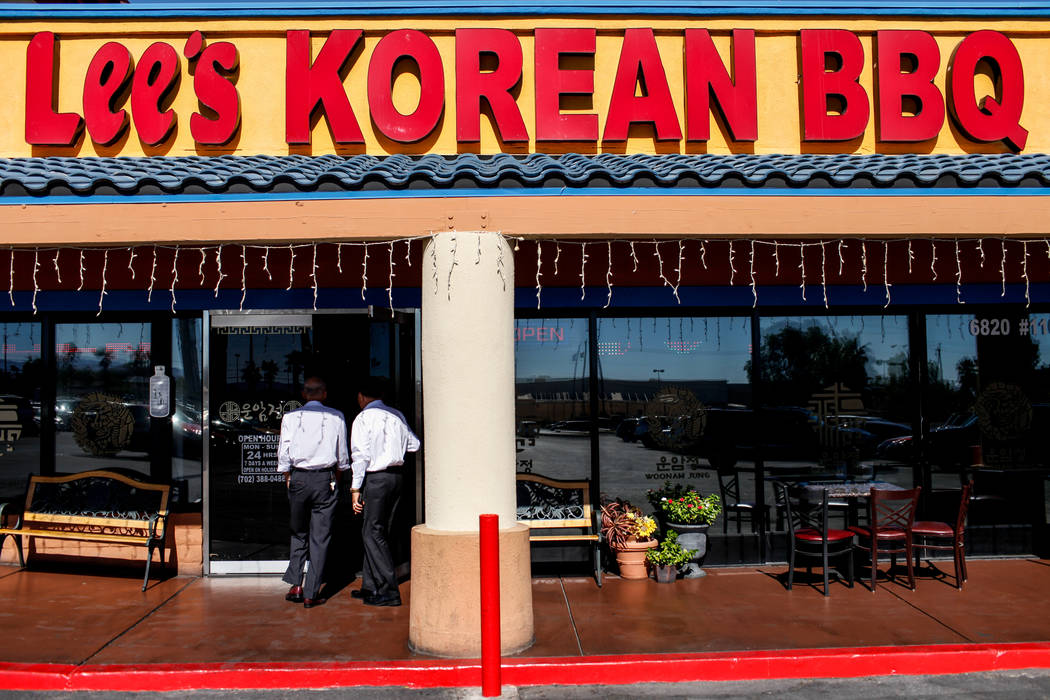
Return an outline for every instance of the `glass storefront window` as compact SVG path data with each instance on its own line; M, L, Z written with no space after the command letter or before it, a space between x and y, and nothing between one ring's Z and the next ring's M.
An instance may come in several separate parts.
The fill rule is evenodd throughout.
M40 390L43 383L40 337L42 328L39 323L0 323L0 414L0 501L16 501L24 495L28 475L39 473L40 455Z
M893 440L913 433L915 388L909 370L909 345L907 316L878 316L772 317L762 318L761 364L763 376L763 423L765 467L770 476L814 473L834 477L873 477L910 488L914 477L910 467L890 448Z
M930 466L933 490L959 488L960 482L973 478L974 496L970 509L970 536L972 552L1004 554L1034 551L1033 537L1045 529L1050 503L1046 493L1047 458L1043 439L1050 427L1050 315L1027 313L1023 310L1004 307L988 314L948 314L927 316L927 366L930 379L927 403L928 431L924 445L925 460Z
M150 421L148 405L148 382L152 372L150 323L72 323L55 325L56 379L55 425L56 431L56 470L60 473L72 473L94 469L131 470L150 474Z
M766 503L775 504L774 483L778 481L792 487L834 480L873 480L911 488L916 477L905 451L912 441L916 409L916 383L911 375L908 321L906 315L762 317L759 357L761 363L763 408L757 429L764 459ZM842 528L863 518L867 499L838 501L832 504L831 527ZM779 560L787 557L783 535L772 536L768 559ZM782 532L786 526L783 513L774 504L770 511L770 532Z
M719 485L737 479L740 500L754 501L755 485L752 396L747 370L750 361L751 325L748 318L693 317L602 318L598 321L599 453L601 491L612 498L624 498L648 512L656 510L648 495L666 486L690 485L705 495L722 492ZM711 529L707 564L757 560L757 522L728 522L724 515Z
M588 323L586 319L518 319L515 324L516 406L516 432L517 472L533 472L556 479L589 479L591 474L590 438L591 426L589 387L590 377L588 338Z

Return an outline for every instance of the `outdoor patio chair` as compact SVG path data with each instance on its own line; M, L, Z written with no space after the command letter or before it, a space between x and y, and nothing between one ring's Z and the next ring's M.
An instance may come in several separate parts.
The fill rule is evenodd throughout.
M913 523L912 530L915 539L912 544L921 565L921 553L927 552L927 562L930 551L951 551L953 556L956 587L961 590L962 584L967 578L965 559L965 526L972 490L973 482L969 481L961 488L961 496L956 520L954 526L944 522L930 521L918 521Z
M920 487L911 489L889 490L871 489L869 503L869 524L865 526L851 526L850 530L858 535L857 547L871 552L871 588L874 595L877 588L877 562L880 553L891 555L891 567L889 573L891 579L896 565L896 555L901 553L905 554L910 589L915 590L915 583L912 553L913 537L913 523Z
M742 523L745 519L750 523L752 531L755 532L755 516L758 506L755 502L740 500L740 493L739 474L735 469L718 468L717 473L719 482L720 494L723 510L722 517L723 533L728 535L728 526L730 519L736 520L736 533L742 532ZM765 522L768 522L769 507L767 503L763 508L763 513L766 517Z
M797 555L811 559L819 558L823 571L823 594L829 596L829 560L834 557L845 556L847 562L848 584L851 589L854 582L853 559L853 543L854 533L848 530L828 529L828 497L826 489L822 490L819 503L792 497L784 483L774 482L778 512L783 512L786 518L788 529L789 566L786 589L792 590ZM807 563L807 571L812 571L812 564Z

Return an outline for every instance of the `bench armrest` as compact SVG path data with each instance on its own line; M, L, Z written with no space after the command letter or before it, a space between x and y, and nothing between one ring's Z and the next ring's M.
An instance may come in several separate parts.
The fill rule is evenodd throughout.
M149 539L163 539L166 533L166 527L167 515L165 514L156 513L150 516L148 528L149 530ZM158 524L160 525L160 535L157 534Z
M0 503L0 526L2 526L4 512L10 504L8 501L4 503ZM21 512L19 514L15 524L12 529L21 529L23 520Z

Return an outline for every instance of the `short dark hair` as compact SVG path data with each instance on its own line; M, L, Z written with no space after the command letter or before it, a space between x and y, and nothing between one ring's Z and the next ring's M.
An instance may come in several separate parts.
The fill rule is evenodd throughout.
M385 397L389 387L389 381L386 377L380 376L369 376L362 381L360 385L359 392L364 396L374 399L381 399Z
M316 376L311 376L305 379L303 387L303 392L306 397L311 398L318 397L326 392L326 383L320 378Z

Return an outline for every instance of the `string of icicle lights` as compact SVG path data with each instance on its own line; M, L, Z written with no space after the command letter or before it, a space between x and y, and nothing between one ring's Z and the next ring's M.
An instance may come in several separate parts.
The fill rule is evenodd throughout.
M938 245L951 248L954 258L954 281L957 303L963 304L963 246L970 247L980 268L998 269L1002 298L1006 296L1008 244L1020 248L1020 276L1024 283L1026 306L1031 305L1029 259L1035 254L1050 256L1050 239L1016 239L999 237L961 238L807 240L794 242L740 239L704 239L600 240L528 239L535 247L535 308L541 308L545 276L557 277L563 249L579 248L580 266L573 275L579 279L580 299L585 299L588 281L606 286L604 309L613 301L614 277L636 274L645 255L655 260L660 285L669 287L676 303L681 304L679 289L687 265L707 272L713 263L709 245L727 246L726 271L728 286L749 285L755 307L758 302L756 250L771 249L776 279L781 277L781 262L798 268L800 300L807 301L807 288L820 285L824 307L829 309L828 268L836 263L840 277L846 263L843 247L860 245L860 280L866 292L870 282L883 288L884 308L892 303L892 286L888 262L892 253L907 261L909 276L916 274L913 243L927 243L931 250L929 273L937 281ZM110 268L128 266L132 280L137 278L133 263L144 247L152 261L145 291L149 302L158 287L158 251L173 251L171 266L160 271L169 280L165 285L173 314L177 306L177 289L210 289L217 298L224 279L240 279L240 310L247 300L249 271L265 274L268 281L287 282L286 291L293 288L297 269L308 269L315 311L319 292L318 274L321 266L336 270L340 280L359 285L362 301L369 287L369 258L381 260L386 269L385 289L389 308L394 309L393 291L399 265L412 266L413 246L434 241L428 262L435 292L438 286L437 245L448 245L449 269L441 271L451 299L456 265L482 262L481 246L467 252L458 242L453 230L444 244L434 233L383 241L283 244L160 245L110 248L8 247L9 301L15 307L16 276L25 269L33 282L32 311L37 312L37 295L44 290L37 281L42 267L49 264L62 284L60 262L75 267L77 291L85 291L85 251L102 252L101 278L96 314L103 312ZM363 249L360 269L343 268L344 249ZM179 258L196 261L197 273L188 280L179 276ZM501 245L492 269L506 288L507 278ZM275 250L289 255L287 270L272 268L270 257ZM241 264L236 271L223 261L223 249L234 249ZM806 251L819 249L820 266L816 272L806 266ZM873 280L868 258L873 249L883 256ZM336 256L319 258L318 245L336 246ZM523 237L504 236L515 252L519 250ZM262 255L256 271L249 262L249 251ZM605 262L605 274L600 278L588 269ZM631 260L631 266L613 264L616 253ZM16 266L16 256L28 256L24 266ZM687 256L686 244L699 249ZM126 260L115 260L118 255L128 256Z

